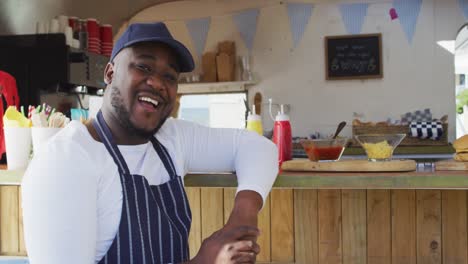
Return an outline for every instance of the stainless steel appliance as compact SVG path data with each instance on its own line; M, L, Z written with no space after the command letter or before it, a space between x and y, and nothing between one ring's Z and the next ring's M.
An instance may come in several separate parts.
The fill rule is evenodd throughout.
M33 35L16 35L0 36L0 70L6 71L16 78L21 105L27 106L41 104L41 94L58 92L73 93L77 91L82 93L93 94L100 89L104 88L103 75L104 70L109 58L98 54L90 53L71 48L66 45L65 34L35 34Z

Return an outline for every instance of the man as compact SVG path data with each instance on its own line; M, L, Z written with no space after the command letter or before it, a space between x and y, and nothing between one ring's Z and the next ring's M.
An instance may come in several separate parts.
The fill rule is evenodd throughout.
M256 227L258 214L277 174L277 149L268 139L243 130L207 128L180 120L168 119L176 100L178 74L194 70L193 60L187 48L173 38L163 23L131 24L115 44L110 61L105 70L104 78L107 85L101 110L95 119L85 125L73 121L43 147L30 163L22 184L25 242L31 263L123 263L253 263L260 249L255 242L259 232ZM229 171L236 171L239 186L234 208L226 225L204 241L197 255L189 258L187 241L190 228L191 216L181 177L189 171Z

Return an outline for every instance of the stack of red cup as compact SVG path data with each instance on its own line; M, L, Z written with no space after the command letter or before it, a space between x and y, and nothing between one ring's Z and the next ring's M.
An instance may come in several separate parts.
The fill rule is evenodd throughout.
M100 29L97 20L92 18L88 18L87 21L88 41L88 51L94 53L100 54L102 52L101 51Z
M101 50L101 54L105 56L110 57L112 52L113 46L112 26L109 24L105 24L100 26L100 30Z

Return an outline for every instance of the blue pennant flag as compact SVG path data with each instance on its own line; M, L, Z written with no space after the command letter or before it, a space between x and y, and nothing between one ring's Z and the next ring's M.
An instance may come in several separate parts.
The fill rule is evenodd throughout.
M412 41L414 34L417 21L422 4L422 0L393 0L393 6L396 10L399 17L400 23L407 37L409 43L412 43Z
M304 33L310 17L312 13L314 5L307 3L287 3L287 8L290 26L293 42L294 49L298 44L302 37Z
M464 15L465 19L468 19L468 0L459 0L459 5Z
M252 51L257 25L257 21L259 10L257 9L249 9L240 12L233 15L233 19L242 38L250 53L251 49Z
M367 15L367 11L369 4L365 3L359 3L355 4L342 4L339 6L342 18L348 34L360 34L364 23L365 18Z
M206 17L208 18L202 18L192 19L185 22L191 37L196 50L197 54L201 57L204 51L208 32L209 31L210 23L210 17Z

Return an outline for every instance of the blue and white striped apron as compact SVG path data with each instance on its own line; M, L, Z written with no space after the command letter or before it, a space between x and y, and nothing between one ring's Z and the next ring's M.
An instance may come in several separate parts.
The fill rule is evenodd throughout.
M151 140L155 150L162 161L170 177L169 181L160 185L150 185L144 176L131 174L123 157L113 139L111 132L106 123L101 112L99 112L93 124L106 148L109 152L118 167L123 194L121 219L117 234L109 250L99 263L139 264L150 263L180 263L189 260L188 239L191 222L191 212L181 177L177 175L173 162L166 148L153 136Z

